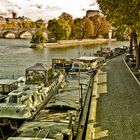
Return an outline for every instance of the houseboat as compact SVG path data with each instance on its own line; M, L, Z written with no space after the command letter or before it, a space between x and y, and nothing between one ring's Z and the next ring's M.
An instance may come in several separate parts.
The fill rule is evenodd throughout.
M74 59L74 60L72 64L72 71L89 71L87 70L95 69L96 70L97 69L105 62L105 58L104 57L90 56L81 56L81 57Z
M0 103L4 102L5 98L9 95L8 94L14 90L15 90L23 83L25 82L20 79L22 78L16 80L14 79L0 79Z
M73 59L68 60L61 58L53 58L52 61L52 67L55 69L64 69L66 73L68 73L72 67Z
M93 70L97 70L105 61L105 57L93 56L80 56L82 57L74 58L69 60L63 59L52 59L52 66L56 69L64 69L66 73L71 72L77 72L81 71L83 72Z
M25 84L14 90L10 92L3 102L0 103L0 125L5 126L9 125L13 129L17 129L18 127L24 120L29 119L35 116L40 109L44 106L55 93L57 93L58 89L62 87L65 83L65 78L64 74L60 72L58 73L54 72L51 66L49 66L45 64L40 63L36 63L36 64L30 67L25 70L26 73L25 78L26 76Z
M14 90L18 88L18 81L13 79L0 79L0 94L7 95L9 95L7 94Z
M55 94L44 107L35 117L33 120L25 121L27 122L23 123L14 136L8 138L8 140L19 140L17 139L24 140L28 139L33 140L42 140L40 139L47 140L75 140L77 139L82 140L88 114L89 107L91 94L92 90L93 80L92 76L88 75L85 73L80 73L80 75L72 76L68 76L68 84L63 89L59 90L58 94Z

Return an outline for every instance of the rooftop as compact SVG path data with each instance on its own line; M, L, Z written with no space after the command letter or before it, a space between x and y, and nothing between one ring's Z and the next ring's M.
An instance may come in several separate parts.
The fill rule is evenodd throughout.
M41 63L37 63L33 65L26 69L27 70L31 70L44 71L50 69L50 68L51 67L46 64Z
M78 60L85 60L90 61L95 60L100 57L92 56L82 56L78 58L75 59Z
M17 80L11 79L0 79L0 85L9 85L15 82L17 82Z

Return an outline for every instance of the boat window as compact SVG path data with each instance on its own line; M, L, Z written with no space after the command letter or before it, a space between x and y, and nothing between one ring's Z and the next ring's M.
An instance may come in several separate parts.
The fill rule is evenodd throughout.
M27 104L27 100L23 100L22 103L23 104L27 105L25 104Z
M10 92L10 90L9 85L4 85L4 92Z
M13 85L12 83L12 90L14 90L18 88L18 83L16 81Z
M35 97L33 95L32 97L32 101L34 102L35 101Z
M36 84L45 82L45 76L46 78L45 72L41 71L35 71L37 72L31 71L29 73L28 71L27 78L28 83L31 83Z
M63 140L69 140L69 136L66 134L64 134Z
M9 103L17 103L17 96L15 95L11 95L13 96L9 96Z
M42 93L41 95L41 99L44 100L44 97Z
M3 85L0 85L0 92L3 92Z
M78 64L74 64L74 67L79 67L79 65Z

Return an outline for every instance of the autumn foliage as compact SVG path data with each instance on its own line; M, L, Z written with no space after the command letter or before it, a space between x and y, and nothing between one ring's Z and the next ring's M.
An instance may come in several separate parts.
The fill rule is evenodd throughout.
M48 30L50 34L49 36L53 38L60 39L81 39L94 38L99 36L100 35L104 36L102 37L108 36L109 26L109 24L104 16L99 14L97 15L95 15L89 18L85 16L86 17L81 18L77 18L73 19L73 18L70 14L63 12L59 17L58 19L53 19L49 20L48 25ZM61 26L58 25L62 24L61 25ZM62 27L63 24L63 29Z

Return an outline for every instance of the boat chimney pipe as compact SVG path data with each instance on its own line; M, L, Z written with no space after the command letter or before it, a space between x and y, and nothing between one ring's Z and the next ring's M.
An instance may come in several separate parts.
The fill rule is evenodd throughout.
M72 113L69 113L69 127L72 128Z
M80 83L80 100L81 110L83 106L83 100L82 93L83 91L82 90L83 86L82 88L82 83Z

